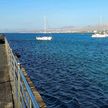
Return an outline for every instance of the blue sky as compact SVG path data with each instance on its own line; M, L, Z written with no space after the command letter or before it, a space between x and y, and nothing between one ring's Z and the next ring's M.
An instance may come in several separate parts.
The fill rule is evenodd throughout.
M99 22L100 17L101 17L102 23L108 23L108 16L107 12L108 8L108 0L0 0L0 31L7 31L26 30L32 30L39 29L43 28L43 17L46 16L48 21L48 27L51 28L57 28L67 26L78 26L91 25L98 24Z

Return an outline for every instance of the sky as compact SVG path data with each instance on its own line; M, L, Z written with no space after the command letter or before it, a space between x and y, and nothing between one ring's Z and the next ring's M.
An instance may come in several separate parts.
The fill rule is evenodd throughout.
M32 30L43 29L43 20L45 15L47 19L47 27L50 28L57 28L69 26L81 26L94 25L100 23L100 17L101 19L101 23L106 24L108 24L108 13L107 15L108 7L108 0L0 0L0 32L5 31L15 31L19 30L23 31Z

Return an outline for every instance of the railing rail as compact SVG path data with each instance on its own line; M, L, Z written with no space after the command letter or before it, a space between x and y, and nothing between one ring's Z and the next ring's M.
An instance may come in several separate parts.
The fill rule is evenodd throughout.
M7 53L8 62L9 68L10 77L12 88L13 95L15 102L15 107L18 108L39 108L39 106L38 102L37 102L35 97L28 83L27 82L27 81L20 67L20 65L17 59L13 53L11 48L10 47L8 42L6 38L5 37L5 42Z

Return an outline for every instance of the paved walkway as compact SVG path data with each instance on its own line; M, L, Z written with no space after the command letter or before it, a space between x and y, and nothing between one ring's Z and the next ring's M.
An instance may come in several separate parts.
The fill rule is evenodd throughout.
M9 76L9 71L7 63L6 51L5 53L6 49L5 51L5 45L4 44L0 44L0 108L13 108L13 102L12 93L10 81Z

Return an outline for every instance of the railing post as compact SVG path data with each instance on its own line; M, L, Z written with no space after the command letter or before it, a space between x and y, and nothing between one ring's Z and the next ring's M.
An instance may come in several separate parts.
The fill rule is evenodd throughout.
M30 99L29 100L30 108L32 108L32 103Z
M20 108L21 104L20 103L20 75L19 70L20 72L19 67L18 65L18 108Z

